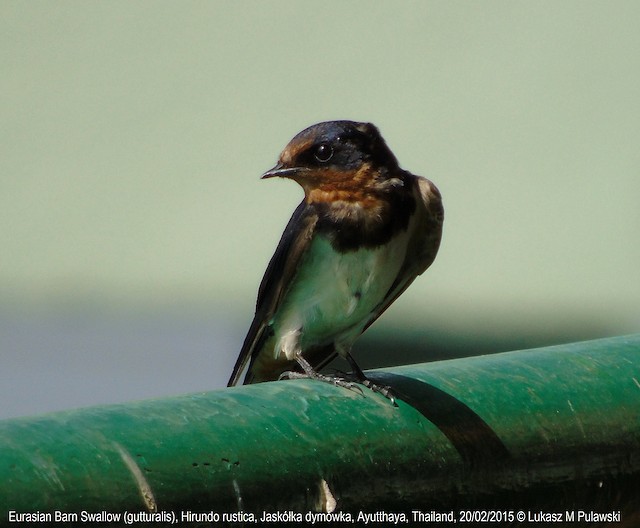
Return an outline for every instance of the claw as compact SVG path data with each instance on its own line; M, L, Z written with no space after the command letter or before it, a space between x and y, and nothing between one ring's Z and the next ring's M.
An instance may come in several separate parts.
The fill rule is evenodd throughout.
M346 354L346 358L353 370L354 376L358 379L360 383L374 392L377 392L388 398L394 407L398 407L395 397L391 391L391 387L378 384L366 377L366 376L350 354Z
M375 383L366 377L362 382L363 385L368 388L374 392L378 392L389 400L394 407L398 407L395 396L393 394L390 386L380 385Z

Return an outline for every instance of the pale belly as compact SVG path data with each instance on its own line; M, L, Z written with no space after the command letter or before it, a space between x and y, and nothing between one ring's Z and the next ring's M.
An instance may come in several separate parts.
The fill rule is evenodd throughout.
M298 352L313 346L335 342L349 348L368 322L372 311L381 303L397 276L406 254L407 235L394 237L390 244L374 249L363 249L342 254L335 251L328 240L323 237L316 237L308 251L307 257L280 308L272 320L275 341L274 356L292 360Z

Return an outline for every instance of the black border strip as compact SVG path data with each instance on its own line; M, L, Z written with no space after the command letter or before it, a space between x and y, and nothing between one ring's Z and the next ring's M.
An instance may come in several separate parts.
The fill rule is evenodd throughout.
M378 384L390 387L393 395L414 408L441 430L461 456L465 465L473 469L489 466L493 467L506 462L511 458L509 451L499 437L483 419L465 404L449 394L434 386L416 379L405 376L383 372L367 373L367 378Z

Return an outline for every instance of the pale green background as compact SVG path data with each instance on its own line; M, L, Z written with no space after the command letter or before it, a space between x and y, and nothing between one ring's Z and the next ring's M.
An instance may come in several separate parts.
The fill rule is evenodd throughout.
M373 336L418 334L428 348L430 335L442 342L464 338L471 349L478 338L533 344L640 331L640 1L445 2L150 2L19 2L0 0L1 129L0 184L0 350L3 360L0 394L8 404L5 415L221 387L226 379L250 319L260 278L285 225L303 193L292 181L259 181L294 133L315 122L332 119L369 120L379 127L404 168L433 179L443 192L446 211L444 242L436 262L371 330Z

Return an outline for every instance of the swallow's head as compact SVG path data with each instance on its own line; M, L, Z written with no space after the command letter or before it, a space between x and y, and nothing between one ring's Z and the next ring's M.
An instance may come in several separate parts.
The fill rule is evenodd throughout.
M304 130L295 136L284 149L276 166L262 175L263 179L277 176L292 179L302 186L308 198L313 191L332 192L360 192L380 186L381 189L389 186L389 179L397 180L394 175L398 168L397 160L374 125L349 121L332 121L316 124Z

